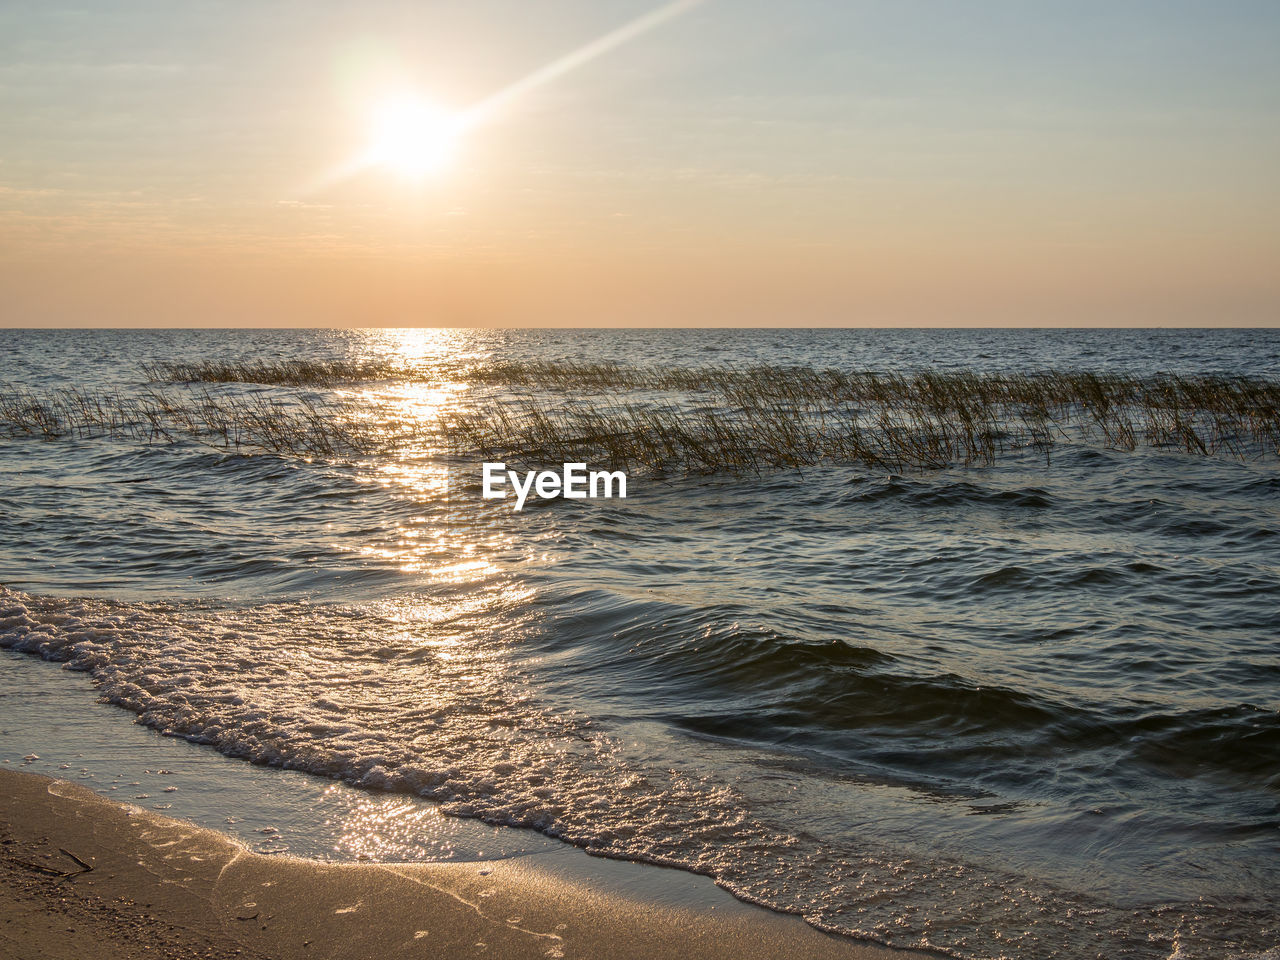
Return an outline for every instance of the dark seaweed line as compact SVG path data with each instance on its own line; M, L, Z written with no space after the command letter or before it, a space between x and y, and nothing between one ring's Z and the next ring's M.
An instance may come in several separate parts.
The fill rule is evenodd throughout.
M309 457L369 453L381 447L376 437L361 427L358 408L349 403L319 403L302 399L290 404L260 396L235 397L201 393L179 395L150 388L134 396L116 392L95 393L76 388L41 392L13 388L0 393L0 437L38 436L44 439L110 437L146 443L170 443L193 439L215 448L238 452L262 452Z
M994 404L957 413L919 403L899 406L818 404L812 401L762 402L729 410L629 404L609 406L528 398L453 415L447 424L455 448L492 459L513 460L532 466L560 462L587 462L662 475L760 472L767 469L802 468L823 463L847 463L891 470L938 468L956 464L989 464L1007 452L1032 449L1048 456L1056 444L1066 441L1100 442L1115 449L1134 450L1141 446L1175 449L1198 455L1266 456L1277 453L1275 426L1261 430L1252 421L1225 423L1222 417L1162 416L1145 411L1111 412L1103 419L1079 405L1052 410L1037 406Z
M946 420L969 439L963 446L984 445L983 436L1011 419L1021 422L1034 444L1045 445L1057 423L1087 424L1109 446L1131 450L1142 443L1176 447L1194 452L1249 455L1256 446L1271 452L1280 446L1280 381L1246 377L1163 375L1147 377L1074 371L986 374L969 371L855 372L794 366L671 368L627 367L613 362L490 361L459 374L472 384L568 393L592 390L605 394L605 406L619 406L618 395L637 390L690 394L714 394L739 410L799 409L823 419L849 406L867 406L908 426ZM389 361L314 361L212 362L153 364L146 367L149 377L194 382L250 382L287 385L327 385L369 379L427 381L436 376Z
M829 463L853 463L894 470L992 462L1003 452L1032 448L1046 454L1060 441L1078 439L1128 451L1144 445L1204 455L1274 456L1280 449L1277 385L1269 381L1198 378L1141 381L1060 374L992 377L972 374L839 374L842 391L818 392L811 384L831 372L769 377L732 371L715 402L638 401L624 392L588 401L541 395L494 400L481 408L450 412L430 426L408 421L375 404L297 396L288 399L149 387L136 394L68 389L42 392L14 389L0 393L0 437L113 436L151 443L189 439L236 452L263 451L285 455L335 457L388 451L429 436L455 452L536 464L585 461L662 475L754 472Z
M142 372L152 382L205 383L244 383L291 386L333 386L345 383L384 380L412 380L427 379L403 363L387 361L293 360L269 361L207 361L194 362L159 362L142 364Z
M1080 404L1099 409L1127 406L1213 412L1275 418L1280 407L1280 381L1247 377L1164 374L1149 377L1053 370L1025 373L980 373L969 371L854 372L798 366L776 366L676 368L630 367L615 363L523 360L487 362L457 373L469 383L565 391L591 389L609 392L641 389L668 392L710 392L745 400L764 398L878 403L887 407L922 402L934 408L956 410L999 403L1014 403L1051 408ZM145 364L143 370L153 382L255 383L268 385L319 386L374 380L436 381L446 375L389 361L285 361L162 363Z
M895 469L992 462L1002 452L1030 447L1047 453L1061 440L1081 439L1124 451L1149 446L1197 454L1259 457L1280 454L1280 382L1253 378L1167 375L1147 378L1052 371L1024 374L980 374L972 372L851 373L800 367L713 368L660 370L591 364L540 361L496 364L471 371L475 380L540 388L521 400L457 418L454 432L473 448L534 463L595 458L601 462L668 472L681 469L692 472L747 471L839 461ZM714 407L638 402L624 392L638 389L719 396ZM599 388L604 396L590 402L548 397L548 391L570 392L585 385Z

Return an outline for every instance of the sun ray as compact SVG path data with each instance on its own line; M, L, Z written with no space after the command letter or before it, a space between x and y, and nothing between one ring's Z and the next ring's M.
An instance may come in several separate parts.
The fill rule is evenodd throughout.
M669 21L683 15L706 1L704 0L676 0L641 16L540 68L488 97L464 112L467 127L482 123L513 101Z
M372 141L365 151L319 178L302 191L303 195L313 194L345 181L374 166L386 167L410 179L420 179L445 167L468 130L488 122L510 104L534 90L582 66L703 4L707 0L674 0L632 20L534 71L464 110L451 114L434 107L414 94L402 92L382 102L376 111Z

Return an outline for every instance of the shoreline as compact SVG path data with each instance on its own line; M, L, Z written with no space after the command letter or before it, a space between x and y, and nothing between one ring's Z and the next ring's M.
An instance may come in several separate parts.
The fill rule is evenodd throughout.
M587 857L573 848L500 860L448 863L330 863L256 854L221 833L112 801L76 783L0 768L0 881L8 893L0 914L0 953L28 958L108 958L122 960L145 957L277 958L512 957L668 957L742 958L803 957L854 960L886 960L927 955L821 933L800 919L738 901L703 877L663 868ZM638 871L660 871L671 895L653 897L654 875L640 879ZM706 906L707 890L692 898L682 894L704 885L721 894L714 905Z
M36 654L0 649L0 767L79 783L110 800L117 800L225 834L254 852L336 862L414 860L440 861L495 859L562 847L562 842L532 831L446 815L433 800L382 791L298 770L255 764L177 736L168 736L140 722L137 713L102 700L88 673L67 669Z

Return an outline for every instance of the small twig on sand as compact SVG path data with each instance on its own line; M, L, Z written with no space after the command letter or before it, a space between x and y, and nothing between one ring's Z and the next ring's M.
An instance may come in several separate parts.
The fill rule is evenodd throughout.
M74 854L64 848L59 848L59 852L69 858L82 868L80 873L90 872L95 868L87 863ZM73 876L78 874L65 874L65 876Z

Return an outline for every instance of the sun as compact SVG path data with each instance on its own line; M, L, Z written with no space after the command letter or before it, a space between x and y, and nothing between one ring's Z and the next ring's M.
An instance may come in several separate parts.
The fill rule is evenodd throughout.
M364 159L368 165L381 167L408 179L419 179L444 171L455 157L462 125L458 117L430 102L412 95L405 94L389 98L377 105L371 118L369 146Z

